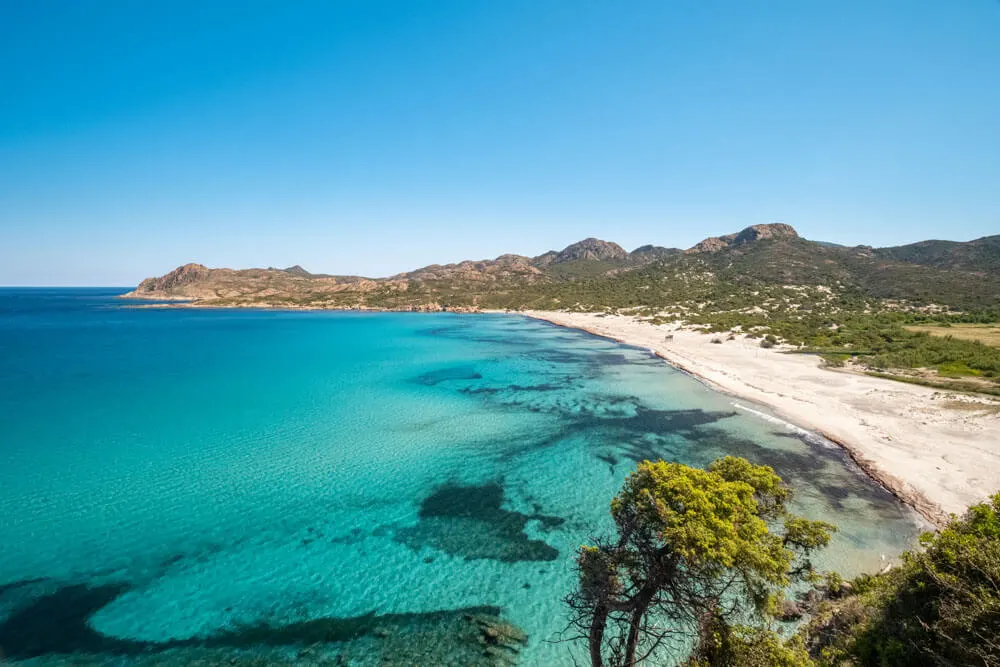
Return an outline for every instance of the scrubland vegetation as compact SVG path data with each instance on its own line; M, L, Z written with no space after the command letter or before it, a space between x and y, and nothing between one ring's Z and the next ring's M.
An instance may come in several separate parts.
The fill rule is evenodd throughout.
M580 281L571 284L536 286L528 307L628 313L643 317L656 325L676 321L714 333L738 332L768 340L764 348L780 342L799 352L820 354L833 366L850 366L881 373L905 371L909 379L987 393L1000 393L1000 348L988 345L969 333L971 322L998 322L1000 310L985 308L968 311L942 305L872 298L844 285L771 285L750 281L725 281L712 274L655 276L654 268L633 272L614 281ZM949 336L951 329L961 334Z
M811 657L804 665L873 665L888 667L911 665L976 665L986 667L1000 666L1000 493L987 502L971 507L964 517L954 519L941 533L923 535L920 549L904 554L900 565L884 573L856 578L839 599L825 603L795 639L805 645Z
M611 506L617 533L580 548L578 559L579 589L567 599L581 643L585 641L592 667L650 664L682 664L688 667L811 667L1000 666L1000 493L955 518L940 533L922 535L920 548L902 555L899 565L846 582L838 574L813 571L808 555L826 545L834 526L793 516L785 510L791 493L772 469L727 456L703 471L678 464L645 462L630 476ZM797 627L793 623L803 611L811 617ZM787 600L796 581L798 603Z

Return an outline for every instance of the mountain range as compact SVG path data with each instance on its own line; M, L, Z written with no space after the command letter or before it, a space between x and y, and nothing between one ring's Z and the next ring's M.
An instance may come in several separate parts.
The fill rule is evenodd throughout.
M197 264L186 264L163 276L144 280L126 298L182 300L210 306L272 306L329 308L375 308L417 310L542 307L590 309L626 305L667 306L685 296L679 285L711 285L716 293L727 288L753 291L754 285L818 285L837 293L874 299L904 301L915 306L936 304L969 309L1000 305L1000 235L964 242L931 240L897 247L843 246L803 239L789 224L754 225L736 233L706 239L686 250L645 245L629 252L616 243L591 238L533 257L507 253L496 258L429 266L383 278L310 273L298 265L283 269L213 269Z

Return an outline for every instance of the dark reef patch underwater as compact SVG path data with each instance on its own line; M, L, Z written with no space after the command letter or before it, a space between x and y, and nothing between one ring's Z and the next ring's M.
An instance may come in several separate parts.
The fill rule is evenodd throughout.
M445 485L436 490L422 502L419 513L420 521L416 526L400 528L396 534L396 539L417 549L428 547L469 560L480 559L492 559L509 563L523 561L552 561L559 557L559 551L542 540L529 538L525 531L528 521L537 521L545 528L556 528L566 521L559 517L536 514L529 515L503 509L504 489L501 483L494 482L478 486Z
M262 622L250 626L222 630L208 637L159 642L128 640L101 635L88 625L92 616L127 590L123 585L88 586L71 584L39 597L19 609L0 625L0 645L4 651L3 656L13 661L29 661L44 664L106 664L113 659L130 658L132 664L178 665L203 664L260 665L276 664L321 665L365 664L502 665L515 661L527 637L520 630L499 618L501 609L487 606L416 613L382 614L371 613L351 618L321 618L275 626Z
M921 529L913 514L856 469L841 450L810 434L749 413L644 351L513 315L381 314L121 308L112 290L0 290L0 535L0 649L9 663L32 665L204 665L571 664L582 648L558 641L565 626L564 595L574 586L573 555L578 545L609 526L608 503L637 461L660 458L702 465L727 452L773 466L796 490L796 510L841 526L821 565L849 573L878 568L882 558L904 549Z

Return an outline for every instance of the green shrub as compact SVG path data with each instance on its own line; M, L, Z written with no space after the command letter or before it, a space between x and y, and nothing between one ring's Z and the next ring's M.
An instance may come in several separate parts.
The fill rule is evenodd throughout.
M955 519L939 534L925 534L921 539L923 550L903 554L903 564L887 573L857 578L852 584L854 595L842 608L813 620L802 633L812 655L829 665L849 664L895 667L914 665L980 665L988 667L1000 665L1000 493L988 502L973 506L964 517Z

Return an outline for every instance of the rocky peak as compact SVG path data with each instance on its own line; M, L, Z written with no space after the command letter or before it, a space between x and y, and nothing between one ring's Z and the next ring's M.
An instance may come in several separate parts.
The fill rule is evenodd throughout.
M859 245L853 249L860 255L867 257L874 257L875 249L869 245Z
M312 274L299 265L295 265L282 270L285 272L290 274L299 276L308 277L312 276Z
M195 263L187 263L158 278L148 278L138 285L137 291L149 292L158 291L168 291L174 288L196 282L209 276L211 270L203 265Z
M766 224L754 225L746 228L739 233L707 238L686 251L687 253L716 252L726 249L737 247L762 240L775 239L792 239L800 237L791 225L780 223Z
M629 255L622 247L612 242L603 241L595 238L588 238L567 247L553 257L552 263L558 263L583 260L616 261L626 259Z
M782 223L773 223L769 224L754 225L746 228L736 235L735 241L735 245L740 245L755 241L769 239L790 239L799 237L795 229L789 225Z
M529 263L530 258L521 255L508 253L498 256L494 261L500 264L516 264L520 265Z

